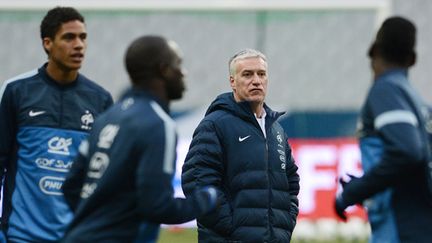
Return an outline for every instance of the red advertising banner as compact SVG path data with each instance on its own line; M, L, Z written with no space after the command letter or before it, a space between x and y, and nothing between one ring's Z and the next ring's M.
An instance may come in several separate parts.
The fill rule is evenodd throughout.
M290 139L289 142L292 148L294 158L299 168L298 171L300 178L299 209L299 219L308 219L312 221L325 218L338 219L334 212L333 206L336 193L341 190L338 179L342 177L347 177L346 174L358 176L362 175L360 156L360 151L356 139L352 138L337 138L335 139ZM180 179L181 177L181 169L191 140L184 140L180 139L177 150L178 154L176 175L174 181L176 196L184 196L182 192ZM366 221L366 215L364 209L358 206L353 206L346 209L349 217L356 216ZM186 227L196 225L194 223L184 224Z
M360 176L362 173L359 148L356 140L351 138L345 138L341 139L290 139L289 142L292 147L293 152L293 156L299 168L300 182L299 207L300 211L299 218L305 218L313 220L321 218L336 218L333 208L334 199L337 192L341 190L338 179L349 174ZM358 206L348 208L348 216L357 216L366 220L366 215L363 209Z

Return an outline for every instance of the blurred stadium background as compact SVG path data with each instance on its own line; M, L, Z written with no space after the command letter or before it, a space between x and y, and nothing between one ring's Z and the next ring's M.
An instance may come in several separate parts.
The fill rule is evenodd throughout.
M272 108L287 112L281 121L290 136L302 181L300 199L300 218L293 237L296 242L310 242L316 240L347 242L363 242L368 238L369 230L364 212L358 207L351 208L352 219L347 225L337 221L332 211L333 196L337 190L336 178L346 172L361 174L359 155L355 138L355 128L357 115L372 79L366 52L381 21L389 15L402 15L413 20L418 26L418 39L417 43L418 61L410 74L414 84L427 101L432 102L432 95L429 82L432 63L432 35L430 21L432 10L432 1L424 0L208 0L150 0L146 1L130 0L83 0L65 1L43 0L0 0L0 66L0 83L16 75L40 66L46 60L39 35L39 23L48 9L59 5L76 7L85 15L88 33L88 50L82 73L95 80L109 90L116 100L129 85L123 62L123 55L128 44L137 37L146 34L163 35L178 42L184 53L184 67L188 70L187 83L188 89L183 100L172 104L172 112L178 124L180 142L179 147L178 173L174 183L180 196L179 177L182 161L187 150L192 133L209 103L221 92L229 91L228 70L228 60L233 53L245 48L259 49L268 56L270 81L267 102ZM167 228L194 227L192 222L185 225Z

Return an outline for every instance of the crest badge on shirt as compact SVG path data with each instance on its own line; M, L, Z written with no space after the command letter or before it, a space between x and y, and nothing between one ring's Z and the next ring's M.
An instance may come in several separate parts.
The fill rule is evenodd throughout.
M89 112L91 111L86 110L85 112L86 113L81 116L81 128L85 130L90 130L91 128L91 124L93 124L94 120L93 114Z

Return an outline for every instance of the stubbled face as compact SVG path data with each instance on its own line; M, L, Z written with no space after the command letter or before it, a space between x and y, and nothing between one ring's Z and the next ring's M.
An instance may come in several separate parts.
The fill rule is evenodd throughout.
M171 64L164 75L166 80L166 87L167 95L169 100L176 100L182 98L185 90L185 83L184 79L186 72L182 67L182 54L177 44L172 41L168 41L168 45L171 50L173 54L173 58Z
M234 97L237 102L242 101L247 101L258 104L263 103L267 92L268 77L267 76L267 64L264 60L259 57L249 57L251 58L239 59L234 63L235 67L235 74L230 76L230 82L234 95Z
M55 66L59 69L66 72L71 71L76 71L81 68L82 63L84 59L84 56L87 45L86 41L87 35L86 31L85 24L77 20L73 20L62 24L60 28L53 39L47 37L43 39L43 43L44 47L48 52L49 60L48 59L49 65Z

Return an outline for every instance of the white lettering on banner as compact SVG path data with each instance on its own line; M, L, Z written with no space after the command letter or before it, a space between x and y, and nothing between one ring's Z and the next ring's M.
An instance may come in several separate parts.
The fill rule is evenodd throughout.
M362 169L359 162L361 157L360 151L357 145L352 144L350 145L347 144L340 147L339 152L338 174L338 178L343 177L348 174L358 177L362 175L363 173ZM342 186L337 181L337 190L339 194L342 190ZM347 208L348 213L355 209L355 206L351 206Z
M298 173L300 177L300 182L299 207L300 212L299 217L314 220L322 218L336 218L333 208L335 193L339 185L338 180L341 176L348 174L356 176L361 176L362 172L360 156L360 151L357 142L354 138L342 138L338 139L321 139L317 140L313 139L308 140L298 139L291 139L290 143L295 160L298 167ZM178 154L176 172L174 182L175 192L176 196L183 196L181 185L181 173L183 162L189 147L190 139L179 139L179 143L176 150ZM348 208L348 213L366 219L364 211L356 206ZM281 164L281 167L285 164Z
M339 158L338 169L338 176L339 178L347 174L350 174L357 177L362 175L363 173L361 166L359 162L361 157L360 151L357 144L346 144L346 145L342 145L338 151Z
M182 189L181 182L181 177L182 167L186 157L189 147L191 140L189 139L183 139L179 138L177 146L176 149L177 154L176 163L176 170L173 182L175 191L174 190L175 197L180 197L184 198L185 197Z
M357 144L344 144L339 146L327 144L329 145L306 145L298 146L296 153L296 158L299 167L300 183L300 188L299 199L301 202L299 206L300 212L304 214L314 213L317 209L317 199L316 197L317 191L329 191L333 190L337 187L339 191L342 190L337 180L342 176L349 174L359 176L363 173L360 164L360 152Z
M310 213L314 211L316 206L315 195L316 190L330 190L334 188L336 175L335 170L317 170L317 166L335 166L337 161L337 146L327 145L304 145L299 148L296 154L297 154L296 160L300 163L298 171L301 179L300 184L301 189L299 195L301 203L299 205L299 209L304 213Z

